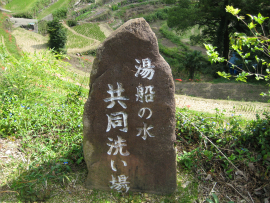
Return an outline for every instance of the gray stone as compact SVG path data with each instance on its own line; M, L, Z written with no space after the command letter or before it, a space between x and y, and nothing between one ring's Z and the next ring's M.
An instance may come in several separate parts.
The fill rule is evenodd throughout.
M88 175L85 186L90 189L114 190L126 192L134 191L163 194L174 192L176 188L176 167L174 143L175 139L175 112L174 85L170 67L159 53L157 40L149 25L142 17L127 22L119 28L99 46L90 77L90 85L89 98L85 104L83 120L84 126L84 139L83 143L84 155L88 170Z

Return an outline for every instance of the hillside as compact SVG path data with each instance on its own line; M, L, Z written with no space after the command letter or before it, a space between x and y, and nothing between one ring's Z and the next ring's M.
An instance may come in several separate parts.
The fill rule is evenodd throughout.
M216 71L219 67L206 62L194 75L194 79L189 78L189 73L185 67L186 53L200 50L205 58L205 49L199 45L193 45L189 38L191 34L201 32L195 26L188 33L180 33L168 27L166 21L171 4L166 4L162 1L117 1L106 3L92 3L88 0L77 1L73 0L11 0L5 7L13 12L9 14L1 14L0 43L0 196L0 202L119 202L178 202L182 203L193 202L211 202L214 193L218 196L219 202L268 202L269 198L270 131L269 98L258 95L269 90L265 83L257 83L254 78L248 79L248 84L216 79ZM170 65L175 79L176 123L176 140L174 145L177 153L177 191L170 195L158 195L142 193L132 193L126 194L85 189L84 182L87 172L82 150L83 128L82 117L84 104L89 94L89 78L97 47L116 29L126 21L136 17L144 17L150 25L157 37L161 54ZM47 49L49 36L46 32L46 23L39 24L42 32L38 33L21 28L12 28L12 24L7 19L13 15L26 14L39 20L50 14L62 16L61 22L67 30L67 54L57 58Z

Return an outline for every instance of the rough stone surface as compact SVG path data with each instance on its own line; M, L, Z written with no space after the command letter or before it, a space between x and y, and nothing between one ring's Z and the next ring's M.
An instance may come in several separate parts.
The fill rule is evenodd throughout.
M174 85L170 67L159 53L157 40L149 25L142 17L127 22L115 31L99 46L90 77L90 88L89 97L85 105L83 121L84 125L84 139L83 143L84 155L88 170L88 176L86 182L86 187L92 189L127 191L134 191L163 194L175 192L176 186L176 167L174 143L175 139L175 112Z

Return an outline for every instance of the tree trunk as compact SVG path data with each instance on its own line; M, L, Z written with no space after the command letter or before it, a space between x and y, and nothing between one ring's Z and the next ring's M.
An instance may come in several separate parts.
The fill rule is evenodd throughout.
M192 66L190 66L189 71L189 78L193 80L194 76L194 67Z

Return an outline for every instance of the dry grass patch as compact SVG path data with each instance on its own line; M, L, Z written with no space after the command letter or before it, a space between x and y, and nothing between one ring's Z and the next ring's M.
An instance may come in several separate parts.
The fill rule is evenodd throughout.
M33 53L36 51L40 51L48 48L47 41L48 43L49 38L36 33L31 31L26 30L22 28L16 28L12 33L12 34L16 39L17 45L25 52L29 52Z

